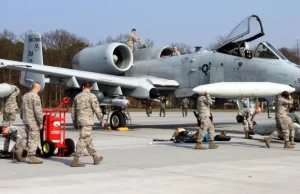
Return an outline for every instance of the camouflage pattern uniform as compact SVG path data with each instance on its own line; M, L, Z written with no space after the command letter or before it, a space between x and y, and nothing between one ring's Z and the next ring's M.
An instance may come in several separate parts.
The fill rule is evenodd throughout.
M143 103L145 107L147 116L148 116L149 118L150 114L152 114L151 106L151 102L149 101L145 101L147 102L143 102Z
M14 148L12 149L16 154L16 158L20 163L22 160L22 154L23 150L27 150L27 136L25 130L16 126L9 126L9 134L7 135L5 135L4 148L3 150L7 152L9 151L9 145L11 140L15 142Z
M92 133L92 128L94 124L94 112L99 120L102 124L104 122L102 113L100 108L99 103L95 95L88 91L83 91L75 96L72 106L72 111L71 115L73 123L73 125L78 127L80 132L78 141L76 146L76 150L74 155L74 159L72 165L74 167L85 166L84 164L78 161L84 150L87 149L89 154L94 157L94 164L98 164L103 158L96 155L96 151L93 145L91 133Z
M172 56L180 56L182 54L178 51L174 52L176 51L174 51L171 55Z
M14 120L15 122L16 116L16 111L18 108L17 101L16 103L16 98L20 93L20 89L18 87L14 86L15 87L15 91L11 94L8 97L4 98L5 104L3 110L4 110L3 114L3 118L2 125L5 126L9 126L13 125Z
M183 117L186 117L187 115L187 111L189 103L190 102L186 99L183 99L182 104L181 102L182 113Z
M195 149L199 149L201 150L206 149L205 147L201 145L202 141L203 141L204 137L208 130L209 138L209 142L210 140L209 147L210 149L214 149L218 148L218 145L214 144L214 126L211 121L210 116L210 105L212 105L212 100L210 96L208 95L206 96L199 96L197 100L197 104L199 117L201 121L201 127L200 125L199 132L197 138L197 142L195 148Z
M162 113L163 113L163 117L165 117L165 111L166 105L166 101L164 98L160 103L160 118Z
M244 108L239 114L239 115L244 117L243 126L244 126L245 134L245 138L248 139L252 139L252 138L249 134L249 129L253 129L253 120L256 114L256 112L255 108Z
M293 125L292 131L290 131L291 145L295 145L294 139L295 135L295 128L298 129L300 128L300 120L299 116L294 113L288 113L287 115L292 119Z
M293 106L293 100L291 96L290 95L288 100L284 98L280 95L279 94L276 98L275 109L275 114L276 126L277 130L272 133L269 137L265 138L266 143L267 147L270 147L270 143L272 138L277 138L278 136L278 132L283 133L283 138L285 142L284 148L292 148L295 146L291 146L289 141L290 133L293 129L293 124L292 120L287 114L287 109Z
M40 164L43 162L38 160L35 156L39 141L40 133L40 131L39 126L43 124L43 115L41 103L41 100L38 94L32 91L31 91L27 93L22 97L21 113L21 117L25 126L25 130L27 135L28 147L29 164Z
M133 53L134 49L134 42L138 42L138 41L133 33L130 33L129 37L128 35L127 45L131 50Z

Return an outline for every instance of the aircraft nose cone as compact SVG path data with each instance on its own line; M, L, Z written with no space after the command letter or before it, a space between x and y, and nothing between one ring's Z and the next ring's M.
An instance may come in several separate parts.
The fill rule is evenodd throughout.
M153 89L150 89L149 94L150 98L158 98L160 95L159 91L155 88L151 88Z

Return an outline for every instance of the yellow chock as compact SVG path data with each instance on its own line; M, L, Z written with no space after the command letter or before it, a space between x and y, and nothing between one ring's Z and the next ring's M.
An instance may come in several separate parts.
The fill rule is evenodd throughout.
M116 129L118 130L116 131L128 131L128 127L120 127Z
M111 127L107 127L107 130L111 130Z

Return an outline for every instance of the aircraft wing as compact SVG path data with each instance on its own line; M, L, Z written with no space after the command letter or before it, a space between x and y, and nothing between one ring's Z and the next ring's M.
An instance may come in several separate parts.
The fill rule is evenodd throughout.
M60 78L67 79L66 85L72 87L80 88L77 80L84 81L96 82L101 85L106 86L119 87L130 90L131 97L138 98L155 98L159 96L158 92L154 91L156 89L147 79L143 78L129 77L117 76L99 73L90 72L78 70L57 67L51 66L20 62L0 59L0 67L17 70L43 74L50 76L50 81L52 77L56 78Z

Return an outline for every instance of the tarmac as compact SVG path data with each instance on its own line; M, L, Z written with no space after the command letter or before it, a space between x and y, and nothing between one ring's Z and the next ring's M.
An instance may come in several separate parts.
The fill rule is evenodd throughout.
M86 163L85 167L78 168L70 167L73 157L60 157L42 158L44 164L30 165L25 162L19 163L11 159L0 159L0 192L5 194L16 193L24 194L83 193L87 194L92 193L145 194L158 194L162 193L183 194L198 193L209 194L213 193L232 194L262 193L267 194L299 193L300 187L298 183L300 179L300 143L297 144L295 149L284 149L282 140L274 140L270 148L267 148L263 140L264 136L254 135L253 140L245 140L242 124L237 123L235 119L236 112L213 112L216 135L223 131L227 132L227 136L232 136L230 141L215 142L221 146L217 149L195 150L193 143L174 143L170 141L155 142L150 140L156 138L169 140L176 128L181 127L194 132L198 129L194 127L196 120L192 112L189 112L187 117L182 117L181 112L167 112L165 117L160 117L157 111L148 118L144 112L131 112L132 124L128 125L130 131L111 131L101 128L97 121L92 133L94 146L98 154L103 156L104 160L98 165L93 165L92 156L83 156L80 160ZM71 121L70 114L68 114L67 121L68 125L67 132L67 137L72 138L76 143L78 139L78 131L73 129ZM274 114L270 114L272 118L267 118L267 113L261 113L253 119L258 123L262 123L274 118ZM23 126L18 114L15 125ZM0 146L3 146L4 139L0 137ZM10 143L10 148L14 145ZM203 144L207 146L208 142Z

